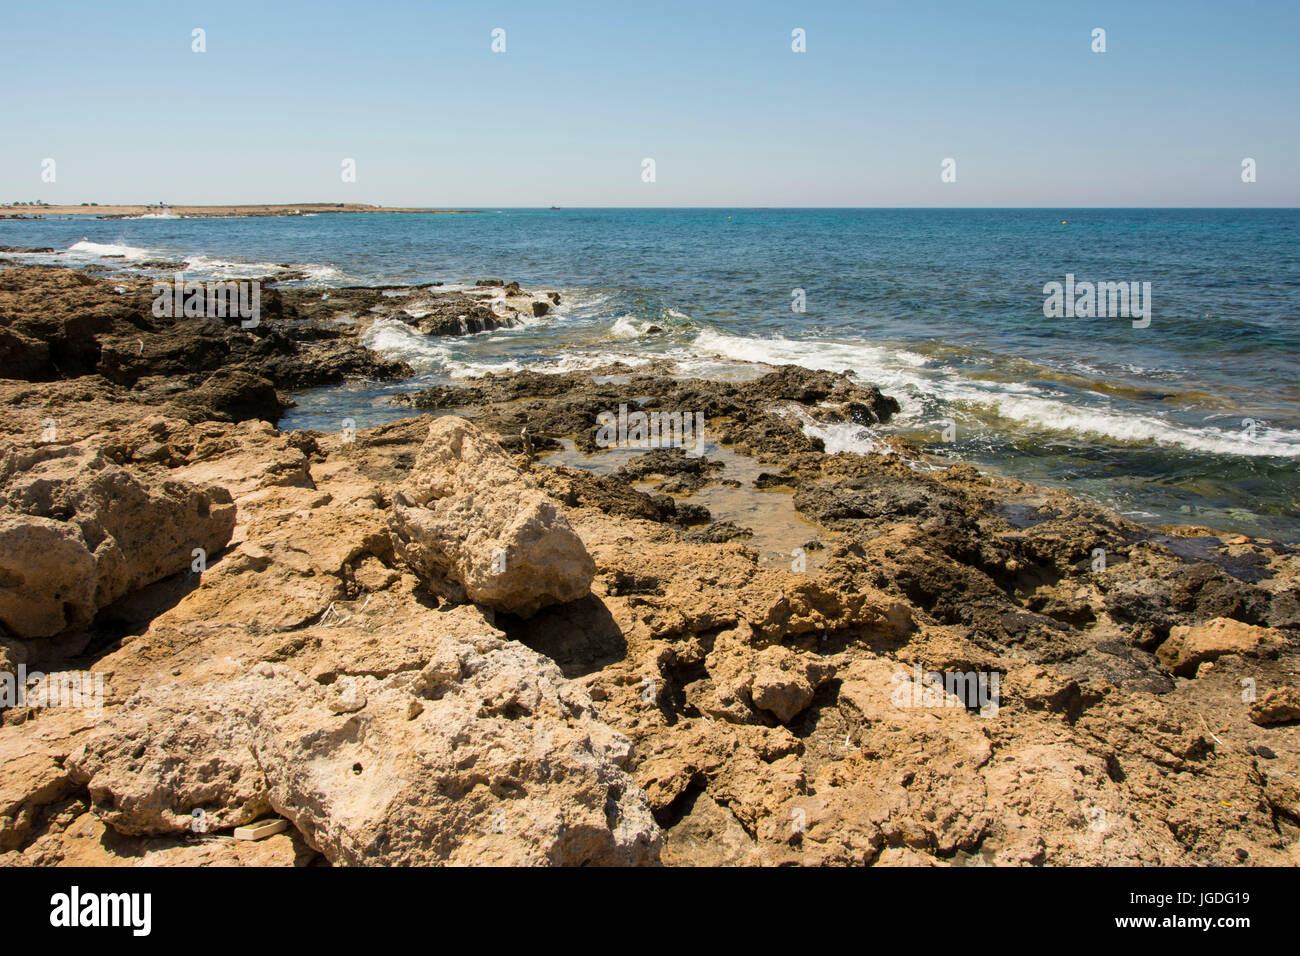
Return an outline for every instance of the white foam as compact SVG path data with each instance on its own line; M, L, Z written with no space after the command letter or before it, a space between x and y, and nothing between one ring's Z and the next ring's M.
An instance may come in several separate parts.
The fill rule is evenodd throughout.
M642 355L635 355L626 353L601 352L579 355L571 355L555 361L529 367L539 371L560 373L580 371L620 362L631 367L642 367L651 363L652 358Z
M630 315L626 314L618 317L610 328L610 337L616 340L633 340L641 338L650 324L636 319Z
M475 362L449 357L444 365L448 374L454 378L476 377L489 373L517 372L526 368L530 371L546 374L561 374L583 371L617 362L621 362L631 367L640 367L650 363L650 358L622 353L603 352L571 355L549 362L523 362L512 360L496 362Z
M705 328L696 338L691 350L721 355L730 359L773 364L793 364L812 369L850 373L900 399L914 398L913 409L904 401L904 412L913 415L935 400L956 405L980 406L1016 423L1034 429L1084 435L1126 443L1150 443L1215 454L1257 457L1300 457L1300 432L1257 426L1254 439L1246 440L1240 430L1186 426L1151 416L1116 410L1112 405L1080 406L1065 399L1064 393L1017 382L991 382L966 379L949 367L925 369L926 359L914 353L865 344L740 337Z
M146 248L120 244L102 243L92 242L86 239L82 239L68 247L65 253L74 258L91 258L122 257L128 260L138 260L158 257L160 255Z
M339 283L347 281L349 277L347 273L332 265L322 264L305 264L295 267L306 274L306 279L300 280L309 283Z
M819 438L823 441L826 453L851 452L862 454L875 452L892 453L892 449L879 440L866 428L851 422L833 423L818 422L800 410L794 413L801 423L803 433L809 437Z
M375 321L361 338L361 343L387 357L405 361L417 370L438 370L446 367L450 353L449 347L396 319L382 318Z
M185 258L185 273L213 279L227 279L252 278L270 275L284 271L284 267L274 263L264 262L238 262L206 256L194 256Z
M730 335L707 328L700 331L693 343L693 350L697 352L714 352L730 358L775 365L794 364L810 369L837 372L853 372L859 375L876 375L892 376L899 367L922 367L928 362L924 356L901 349L895 350L858 343L843 343L819 340L793 341L779 336L761 339Z

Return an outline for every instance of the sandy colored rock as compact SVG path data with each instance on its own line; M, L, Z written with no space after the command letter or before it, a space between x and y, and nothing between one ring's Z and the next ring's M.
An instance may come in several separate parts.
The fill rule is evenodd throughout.
M396 551L435 592L455 602L470 601L526 617L547 605L573 601L588 593L596 568L583 543L567 522L562 508L512 463L500 446L472 424L460 418L446 417L434 421L408 480L395 490L390 526Z
M234 678L197 687L179 684L143 689L68 759L72 777L88 787L95 813L119 833L141 835L175 833L189 828L198 811L211 829L226 830L272 811L282 814L333 863L350 865L459 863L542 864L641 864L657 862L660 838L644 794L620 767L631 756L629 743L598 720L588 695L564 679L554 665L519 645L489 636L468 639L449 637L421 669L377 677L343 677L325 686L284 665L261 664Z
M1270 690L1252 704L1250 710L1250 720L1257 725L1266 726L1300 720L1300 692L1293 687L1284 686Z
M781 723L788 723L812 702L818 684L825 673L825 668L819 667L815 661L800 660L798 656L778 647L769 648L760 655L758 668L754 675L750 690L754 707L772 713Z
M124 292L56 270L13 270L1 284L0 329L13 309L25 313L9 352L33 375L74 375L51 382L0 381L0 437L30 454L53 418L59 443L93 449L151 490L175 481L228 489L237 509L229 542L201 574L171 576L118 599L82 630L28 642L0 635L0 657L48 672L65 651L107 678L101 718L66 707L16 708L0 713L0 865L198 865L650 861L679 865L1300 865L1300 721L1254 724L1242 689L1260 687L1260 716L1288 713L1300 649L1300 554L1283 545L1143 526L1073 496L934 460L896 436L881 454L828 454L802 423L861 424L890 411L850 376L784 367L735 383L693 379L668 362L571 374L503 373L427 389L406 400L431 412L366 429L287 432L219 405L246 392L237 375L189 406L181 400L221 368L236 367L286 392L357 372L378 379L386 362L357 343L369 317L435 305L440 329L459 335L502 284L473 303L430 287L396 297L376 289L265 291L261 327L154 323L134 279ZM470 511L439 526L493 541L496 482L478 479L466 456L511 493L534 486L555 500L595 568L588 592L523 617L444 599L465 586L452 575L440 602L398 551L390 524L395 489L412 483L436 413L461 408L486 438L435 462ZM597 455L592 425L598 412L650 397L662 408L700 408L730 463ZM1155 650L1218 617L1224 630L1274 629L1278 638L1191 665L1196 680L1175 679ZM920 698L898 696L918 673L1001 674L999 708L977 713L922 677ZM262 844L238 847L223 826L261 813L284 815L294 827ZM64 373L32 334L49 302L60 313L50 333L86 352ZM764 513L776 508L792 530L789 542L765 542ZM580 469L547 457L572 445L593 455ZM76 326L77 314L99 308L113 329ZM726 520L756 535L701 534ZM794 546L807 548L805 567L790 564Z
M1169 639L1158 648L1157 657L1177 676L1193 676L1197 667L1201 662L1212 661L1226 654L1257 654L1275 651L1286 643L1278 630L1249 624L1227 618L1216 618L1202 625L1178 626L1171 629Z
M203 488L178 480L151 481L109 462L96 448L79 446L44 446L10 450L0 462L0 622L13 634L24 639L47 637L88 624L98 610L135 590L192 565L195 548L214 556L228 541L236 519L230 494L221 488Z
M71 793L75 787L68 773L59 763L55 754L44 748L36 749L21 754L12 752L13 740L6 740L0 747L8 751L0 754L5 773L0 774L0 851L12 850L21 845L43 807Z

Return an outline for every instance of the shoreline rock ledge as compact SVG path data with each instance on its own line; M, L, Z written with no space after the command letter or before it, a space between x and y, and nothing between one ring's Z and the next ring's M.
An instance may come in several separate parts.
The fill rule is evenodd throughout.
M627 771L633 753L629 740L601 721L587 692L564 677L552 661L497 633L462 636L449 621L433 638L424 667L386 676L350 675L326 686L291 666L265 662L207 683L147 683L68 757L65 770L76 785L87 788L95 813L117 833L140 837L184 834L198 818L215 830L244 825L271 811L283 815L332 865L657 865L663 841L646 796Z
M450 415L433 421L409 479L395 489L389 528L396 552L434 593L454 603L470 602L527 618L546 606L570 602L588 595L597 569L582 540L571 527L560 503L540 490L535 480L515 465L498 443L465 419Z

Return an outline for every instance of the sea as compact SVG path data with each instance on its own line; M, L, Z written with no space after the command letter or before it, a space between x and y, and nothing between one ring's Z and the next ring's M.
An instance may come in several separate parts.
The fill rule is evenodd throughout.
M247 278L288 266L307 275L287 285L321 288L442 282L455 289L487 277L518 281L528 291L559 291L560 308L521 327L452 339L428 337L391 319L371 326L365 344L417 368L416 382L352 383L297 394L280 427L334 430L345 417L363 427L412 413L390 403L394 393L506 370L574 371L618 360L635 367L666 357L688 375L743 380L783 363L847 373L897 398L903 410L886 426L804 424L833 451L870 451L891 433L921 442L932 455L1073 492L1143 522L1192 524L1300 544L1300 209L731 209L484 209L465 213L312 215L278 218L104 220L82 217L0 221L0 245L53 248L53 253L0 254L14 261L108 266L126 273L157 271L146 262L183 260L186 279ZM1125 283L1150 295L1146 315L1061 313L1046 306L1052 284Z

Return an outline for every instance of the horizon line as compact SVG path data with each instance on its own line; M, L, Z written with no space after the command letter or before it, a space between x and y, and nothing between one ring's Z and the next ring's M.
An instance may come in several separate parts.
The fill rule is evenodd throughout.
M161 208L257 208L280 207L364 207L378 211L449 212L475 212L510 209L560 210L569 209L672 209L802 210L813 209L842 210L1060 210L1064 209L1131 210L1159 209L1210 210L1300 210L1300 203L1293 205L1197 205L1185 204L1135 205L848 205L716 204L630 205L587 203L520 205L493 204L437 205L428 206L353 202L313 202L172 202L161 204ZM48 203L16 206L15 202L0 203L0 209L78 209L127 207L160 208L159 202Z

